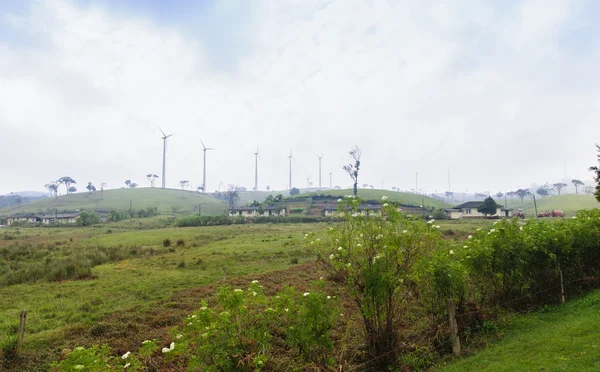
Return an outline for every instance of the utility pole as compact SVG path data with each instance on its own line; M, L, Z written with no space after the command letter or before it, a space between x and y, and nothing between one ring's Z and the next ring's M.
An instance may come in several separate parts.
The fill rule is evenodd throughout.
M330 189L332 189L332 171L331 169L329 174L330 182Z
M416 176L416 182L415 189L415 193L418 193L418 177L419 173L417 171Z

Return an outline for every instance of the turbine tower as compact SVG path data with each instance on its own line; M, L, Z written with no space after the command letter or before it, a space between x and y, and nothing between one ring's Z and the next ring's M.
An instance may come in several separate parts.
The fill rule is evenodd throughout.
M258 191L258 167L259 152L259 148L257 145L257 149L255 153L254 152L255 158L255 184L254 191Z
M200 141L203 147L203 182L202 184L203 192L207 193L206 192L206 152L212 150L214 150L214 148L207 148L201 140Z
M163 138L163 156L162 177L162 188L164 189L166 186L166 155L167 143L167 139L173 135L175 133L169 134L171 135L166 135L159 126L159 129L163 135L162 140Z
M317 155L319 162L319 190L322 186L321 177L321 169L322 159L324 155L324 154L319 155L321 156Z
M330 178L330 189L334 188L332 186L332 171L331 169L329 174Z
M291 190L292 186L292 159L295 161L292 154L292 150L290 148L290 155L288 156L289 162L289 190Z

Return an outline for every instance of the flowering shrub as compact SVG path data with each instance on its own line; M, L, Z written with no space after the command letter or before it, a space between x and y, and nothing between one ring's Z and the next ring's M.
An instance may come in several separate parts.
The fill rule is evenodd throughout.
M330 229L325 240L316 244L321 263L330 273L332 277L340 278L347 287L360 312L367 339L367 343L371 356L378 357L377 362L382 366L389 365L395 358L393 352L396 348L400 317L406 303L406 296L410 295L410 283L414 282L418 275L412 266L422 257L428 257L441 243L438 226L432 223L428 224L406 217L390 203L384 203L380 216L365 216L359 212L360 199L349 195L345 200L338 203L338 213L343 214L343 220L338 227ZM381 201L386 202L385 195Z
M170 355L180 355L188 359L188 368L193 370L220 371L256 371L268 367L272 338L283 336L283 342L290 348L296 348L300 356L307 360L319 363L326 361L333 346L330 333L337 309L334 299L324 293L321 282L314 292L299 293L293 288L287 288L272 297L265 296L262 286L255 280L249 286L247 290L224 287L220 288L216 307L209 307L205 302L200 310L187 318L185 326L174 331L176 347L171 350L162 350Z

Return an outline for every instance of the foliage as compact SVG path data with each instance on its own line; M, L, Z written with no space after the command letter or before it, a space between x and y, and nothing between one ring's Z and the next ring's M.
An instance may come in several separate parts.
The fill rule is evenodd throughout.
M155 186L155 182L159 177L158 175L151 173L150 173L146 175L146 177L150 182L151 187L154 188Z
M596 189L594 194L597 200L600 202L600 166L593 166L589 168L589 170L594 172L595 173L594 178L595 181L597 185L596 184ZM598 159L599 164L600 162L600 145L596 145L598 153L597 157Z
M542 185L544 186L540 186L536 191L536 193L542 197L546 197L550 195L551 189L546 185Z
M521 201L522 202L524 198L530 195L531 195L530 191L526 189L519 189L515 191L514 192L514 193Z
M349 155L354 159L354 164L350 164L343 167L343 168L350 176L354 183L353 188L354 196L357 196L358 186L358 179L361 162L360 163L361 156L361 152L358 146L355 146L349 151Z
M72 186L68 188L68 192L69 194L77 192L77 188L73 186Z
M239 195L235 185L229 185L228 190L225 194L226 198L226 200L230 209L234 208L236 205L239 199Z
M96 213L82 211L76 219L77 225L80 226L89 226L100 223L100 219Z
M409 296L408 283L414 280L417 274L413 267L419 258L430 256L440 242L439 234L434 225L407 218L394 207L384 202L382 217L366 217L358 213L357 207L361 201L354 197L347 197L345 201L339 203L338 212L344 216L340 226L329 229L326 241L318 245L317 252L320 262L330 275L341 279L358 308L364 328L369 354L376 359L376 366L384 367L392 363L397 345L397 334L406 302L406 296Z
M96 187L91 183L93 182L88 182L87 187L86 185L86 189L87 189L89 193L94 192L96 191Z
M482 213L486 216L490 215L494 215L497 213L498 205L491 197L487 197L483 202L477 209L478 213Z
M51 371L98 371L137 371L145 369L141 360L144 360L154 353L158 348L156 340L146 340L142 345L137 355L127 352L120 357L114 356L112 350L108 345L94 346L87 348L81 347L77 347L67 355L65 359L58 363L54 363L51 367Z
M294 187L292 187L289 192L290 195L297 195L301 192L300 191L298 188Z
M554 185L553 183L553 188L557 190L558 195L562 194L561 193L561 189L568 186L567 185L566 183L555 183ZM576 188L577 190L577 186L576 184ZM572 182L575 181L574 179ZM581 182L580 180L579 182ZM582 182L581 184L583 184Z
M67 194L71 193L71 186L72 184L76 184L76 181L69 176L64 176L55 181L59 184L64 184Z

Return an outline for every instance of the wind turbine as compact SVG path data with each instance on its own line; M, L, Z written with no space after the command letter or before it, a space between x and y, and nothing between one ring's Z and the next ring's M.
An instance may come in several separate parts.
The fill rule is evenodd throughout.
M207 148L201 140L200 141L203 147L203 185L202 183L203 192L207 193L206 192L206 152L212 150L214 150L214 148Z
M319 155L321 156L317 155L319 162L319 190L322 186L321 181L321 167L322 159L324 155L324 154Z
M174 133L167 135L162 130L159 126L159 129L163 135L162 140L163 138L163 157L162 178L162 188L164 189L166 186L166 159L167 139L170 137L174 135Z
M292 186L292 159L295 161L292 154L292 150L290 148L290 155L288 156L289 162L289 190L291 190Z
M330 189L332 189L332 171L331 169L329 174L330 178Z
M254 152L255 158L255 184L254 191L258 191L258 172L257 168L259 156L259 148L257 145L257 149L255 153Z

